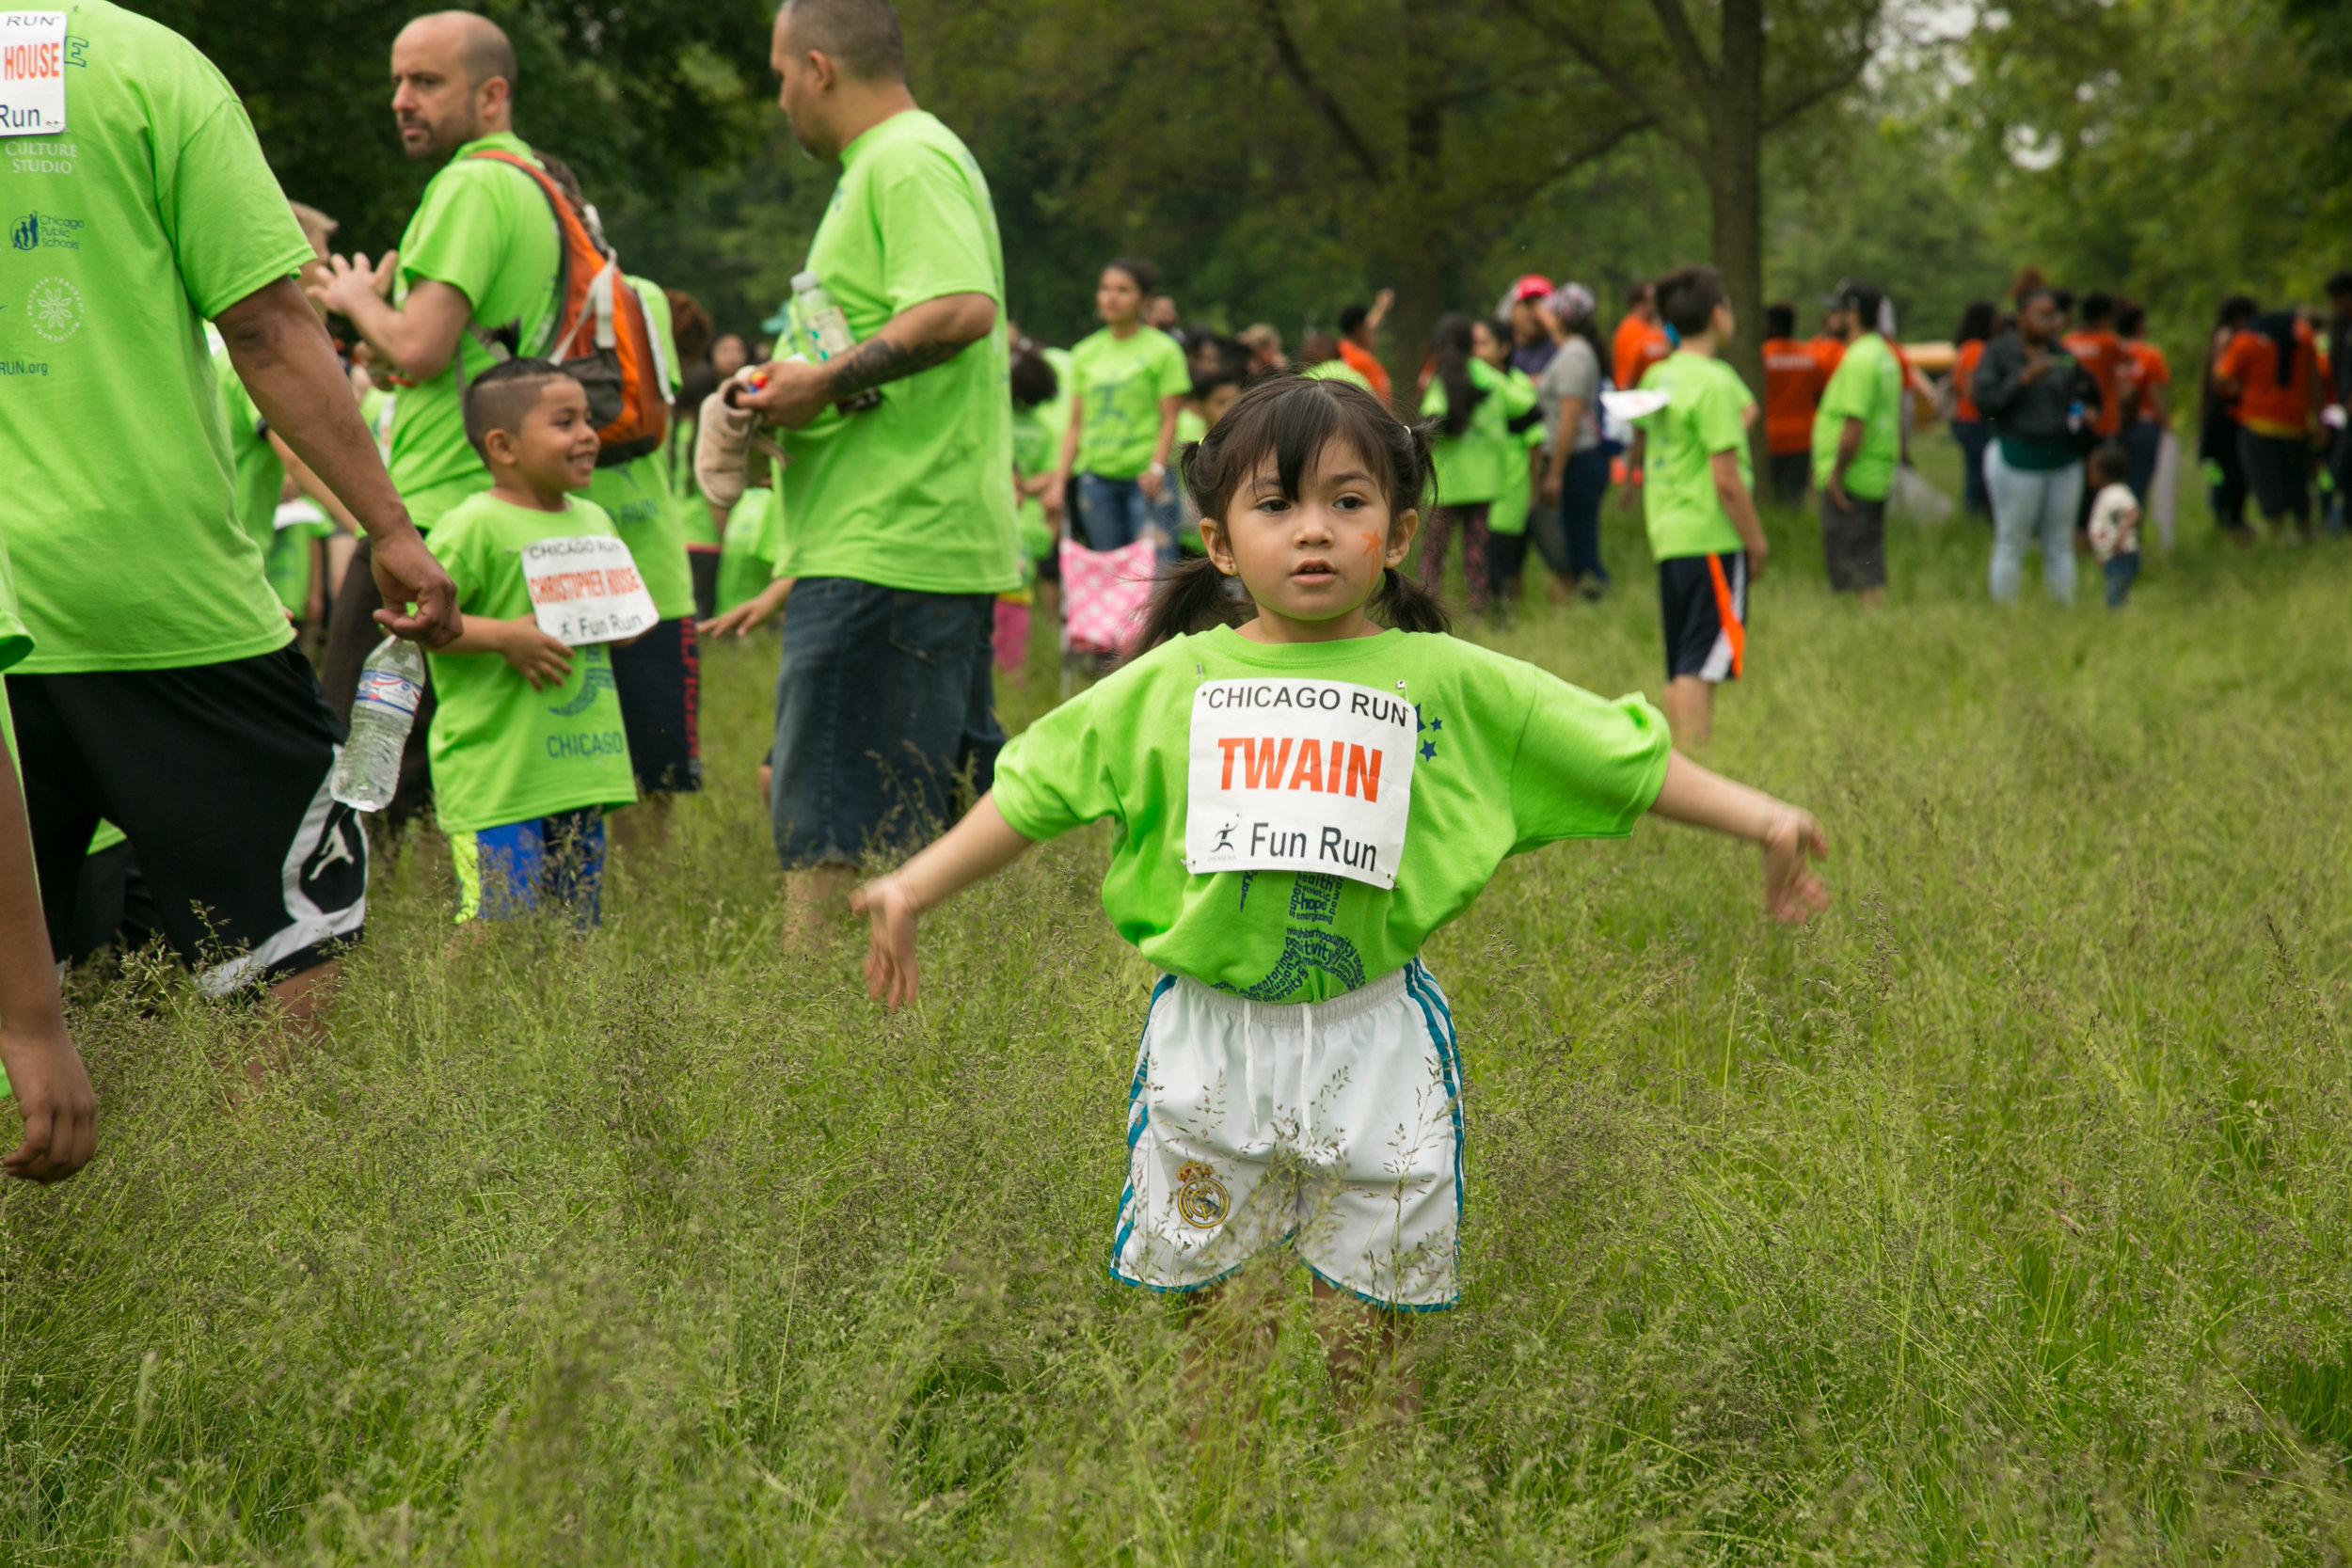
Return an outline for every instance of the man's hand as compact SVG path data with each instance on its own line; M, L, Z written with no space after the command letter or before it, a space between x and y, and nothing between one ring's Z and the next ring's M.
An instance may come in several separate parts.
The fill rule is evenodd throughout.
M866 884L851 893L851 911L869 916L869 946L864 967L870 998L883 1002L891 1009L914 1001L919 993L919 969L914 943L919 910L898 877L894 874Z
M734 406L760 411L771 423L792 429L805 428L835 399L831 390L832 374L829 367L799 360L779 360L766 365L758 373L765 377L765 384L756 388L744 384L735 396Z
M487 625L502 628L495 633L496 650L536 691L558 688L567 683L572 673L573 648L539 628L534 616L528 614L505 622L493 621Z
M1852 506L1844 483L1842 472L1834 471L1823 486L1825 493L1839 511L1852 511Z
M1824 834L1809 813L1792 807L1784 808L1762 840L1766 906L1772 917L1788 924L1801 924L1829 907L1829 893L1809 863L1811 860L1826 858L1830 850Z
M373 541L371 567L385 605L373 612L373 619L392 635L437 649L457 637L461 625L454 583L413 528ZM417 605L414 614L389 607Z
M1547 471L1540 484L1540 496L1543 503L1549 506L1560 505L1563 490L1563 479L1561 474L1555 471Z
M1155 463L1141 473L1137 478L1138 486L1144 496L1150 500L1156 503L1164 499L1167 489L1167 477L1165 465Z
M327 257L324 277L313 273L313 280L305 285L305 293L331 312L349 318L365 309L367 302L389 301L397 273L398 251L388 251L373 267L364 252L350 260L339 255Z
M0 1164L9 1177L48 1184L71 1177L89 1160L96 1148L97 1101L85 1068L66 1031L62 1015L54 1015L29 1027L0 1027L0 1064L5 1064L24 1126L23 1141Z

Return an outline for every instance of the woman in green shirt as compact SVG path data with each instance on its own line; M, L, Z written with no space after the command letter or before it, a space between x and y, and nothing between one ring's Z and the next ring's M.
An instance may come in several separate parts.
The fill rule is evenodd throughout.
M1191 377L1183 351L1170 336L1143 323L1140 309L1159 283L1155 266L1137 259L1120 259L1104 267L1098 285L1097 307L1105 327L1078 343L1071 355L1071 418L1061 449L1056 489L1068 505L1073 473L1076 476L1077 520L1090 549L1114 551L1155 531L1164 560L1172 561L1178 527L1176 495L1167 467L1182 403L1191 390Z

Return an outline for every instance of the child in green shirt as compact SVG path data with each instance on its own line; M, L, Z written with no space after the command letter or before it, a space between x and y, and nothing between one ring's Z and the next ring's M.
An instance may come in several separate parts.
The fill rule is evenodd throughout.
M1564 838L1625 836L1646 812L1719 830L1763 846L1766 906L1779 919L1804 920L1827 900L1807 861L1827 848L1809 815L1703 769L1673 751L1661 716L1638 696L1604 701L1525 663L1445 635L1445 611L1400 565L1412 548L1430 472L1428 444L1368 392L1339 381L1278 377L1247 391L1184 461L1209 554L1176 568L1156 594L1144 635L1150 650L1014 738L999 758L993 788L949 833L852 899L871 922L868 990L895 1006L916 996L918 913L1016 859L1035 842L1104 816L1117 826L1102 902L1120 931L1161 969L1130 1091L1130 1167L1109 1259L1114 1279L1161 1291L1204 1291L1257 1254L1292 1243L1323 1298L1352 1298L1368 1329L1392 1343L1403 1314L1454 1305L1461 1200L1460 1063L1445 996L1418 956L1425 938L1467 910L1507 856ZM1256 620L1226 626L1226 581L1237 577L1257 607Z
M427 655L437 704L427 741L439 823L451 840L460 886L459 921L512 919L543 909L561 910L583 928L598 922L607 808L633 803L637 790L606 641L574 648L540 628L522 551L544 541L620 535L608 515L581 496L595 476L599 441L581 384L548 360L514 359L489 369L468 387L463 406L466 432L492 475L492 488L457 504L437 523L433 548L456 585L464 629L457 639Z

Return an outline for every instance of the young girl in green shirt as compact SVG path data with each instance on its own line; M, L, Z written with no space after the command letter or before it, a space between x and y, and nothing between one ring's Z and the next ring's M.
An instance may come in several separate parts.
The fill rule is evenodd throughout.
M1440 605L1397 568L1413 546L1430 467L1428 441L1360 388L1337 381L1281 378L1253 388L1184 458L1189 490L1200 499L1207 556L1176 568L1153 601L1143 655L1016 737L999 757L993 788L949 833L853 898L871 922L868 990L895 1007L918 994L918 915L1055 833L1107 816L1117 831L1102 901L1120 932L1160 968L1130 1089L1129 1165L1108 1260L1114 1279L1162 1291L1202 1292L1263 1252L1289 1243L1312 1275L1317 1296L1352 1299L1363 1332L1392 1342L1402 1315L1455 1304L1461 1197L1460 1062L1446 996L1417 955L1428 935L1466 911L1506 856L1565 838L1624 836L1646 812L1735 834L1762 846L1767 909L1799 922L1827 902L1808 861L1827 847L1806 813L1709 772L1673 752L1661 715L1637 695L1608 702L1525 663L1449 637ZM1257 605L1254 620L1227 626L1225 579L1238 578ZM1336 1371L1353 1370L1352 1332L1334 1352Z

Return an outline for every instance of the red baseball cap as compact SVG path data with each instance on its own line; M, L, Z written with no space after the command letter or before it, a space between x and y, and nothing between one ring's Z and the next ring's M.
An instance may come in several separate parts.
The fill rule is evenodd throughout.
M1520 277L1511 285L1508 297L1513 304L1523 303L1543 298L1554 293L1552 282L1543 276L1531 274Z

